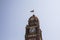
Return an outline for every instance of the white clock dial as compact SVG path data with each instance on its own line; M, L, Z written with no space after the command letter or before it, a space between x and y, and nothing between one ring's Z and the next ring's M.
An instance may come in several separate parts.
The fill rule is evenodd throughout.
M35 32L35 28L30 28L29 32L30 30L30 33Z

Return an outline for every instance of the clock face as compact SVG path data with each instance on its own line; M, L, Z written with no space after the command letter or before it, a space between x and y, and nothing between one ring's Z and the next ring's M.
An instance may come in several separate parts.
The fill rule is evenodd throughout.
M29 32L30 30L30 34L31 33L35 32L35 28L30 28Z

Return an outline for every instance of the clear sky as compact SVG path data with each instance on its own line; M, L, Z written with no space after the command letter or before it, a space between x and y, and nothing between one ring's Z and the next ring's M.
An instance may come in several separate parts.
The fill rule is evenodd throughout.
M29 17L33 15L33 14L29 12L33 9L35 10L35 15L39 18L40 24L40 25L42 32L43 40L60 40L60 0L0 0L0 40L26 40L24 38L25 32L25 28L28 22Z

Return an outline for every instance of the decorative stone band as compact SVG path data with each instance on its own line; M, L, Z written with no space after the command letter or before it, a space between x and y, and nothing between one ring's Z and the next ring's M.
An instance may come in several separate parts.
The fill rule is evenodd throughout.
M28 35L28 37L33 37L37 35L35 35Z
M39 34L34 34L32 35L28 35L28 37L36 37L37 35L41 35Z
M26 27L29 28L33 28L38 26L32 26L30 27Z

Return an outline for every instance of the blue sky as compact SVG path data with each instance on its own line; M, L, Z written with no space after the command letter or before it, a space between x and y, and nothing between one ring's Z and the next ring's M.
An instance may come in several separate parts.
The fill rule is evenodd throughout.
M39 18L40 24L40 25L42 32L43 40L60 40L60 0L0 0L0 11L1 9L0 13L0 17L1 21L0 19L1 23L0 21L1 24L0 29L1 27L0 32L0 40L25 40L24 36L25 34L25 28L28 22L29 17L33 15L34 14L29 12L33 9L35 10L35 15Z

